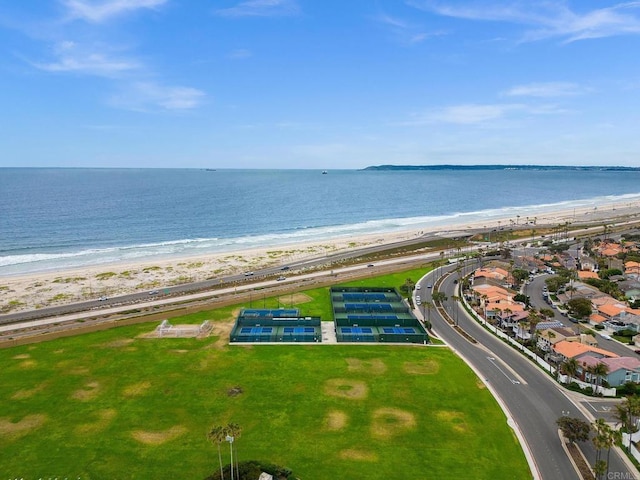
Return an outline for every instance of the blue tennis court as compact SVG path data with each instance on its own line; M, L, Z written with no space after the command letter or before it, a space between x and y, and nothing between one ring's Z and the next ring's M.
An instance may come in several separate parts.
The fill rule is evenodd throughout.
M414 328L412 327L383 327L382 329L384 333L389 334L415 334L416 332Z
M347 319L352 320L372 320L376 319L389 320L397 320L399 316L395 315L372 315L352 314L347 314Z
M341 329L342 333L349 334L371 334L373 333L372 328L366 327L341 327Z
M385 303L372 303L374 304L368 303L345 303L345 309L350 310L356 310L379 311L393 311L391 304Z
M344 300L355 301L378 300L385 300L386 298L385 293L370 293L366 292L348 293L346 292L342 294Z
M274 328L270 327L242 327L240 331L240 334L245 335L250 335L271 334Z
M315 328L311 327L285 327L284 326L283 333L288 334L314 333L315 332Z
M268 317L272 318L293 317L298 317L299 309L245 309L242 313L244 317Z

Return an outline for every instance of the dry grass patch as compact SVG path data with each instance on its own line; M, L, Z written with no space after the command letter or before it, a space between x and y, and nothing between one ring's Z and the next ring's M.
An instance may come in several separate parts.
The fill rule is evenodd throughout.
M382 408L374 411L372 421L371 432L372 436L382 438L389 438L403 433L416 427L416 420L414 415L410 412L404 410L393 408Z
M12 357L12 359L21 360L27 359L31 358L30 354L20 354Z
M348 449L340 452L339 455L340 458L346 460L350 460L370 462L378 462L378 456L376 453L353 449Z
M341 430L345 428L348 422L348 416L344 411L334 410L327 413L324 423L326 429L332 431L337 431Z
M27 369L34 368L37 364L38 363L34 360L24 360L18 364L18 367L22 369Z
M16 400L20 400L27 399L32 397L38 393L42 392L47 386L49 382L44 382L31 389L23 389L18 391L11 396L11 399Z
M24 416L19 422L13 422L7 417L0 418L0 441L7 440L14 440L27 434L41 427L47 421L47 416L42 414L35 414L31 415Z
M134 439L141 443L149 445L160 445L166 443L175 439L187 432L187 428L181 425L177 425L166 430L157 432L143 431L140 430L131 432Z
M411 375L427 375L434 374L438 373L440 366L439 362L435 360L431 359L427 359L420 362L405 362L403 365L404 372Z
M109 426L111 422L115 417L117 415L117 411L114 409L106 409L97 412L97 419L95 422L78 425L75 429L76 435L81 436L98 433L102 431Z
M291 295L287 295L279 297L280 303L284 305L294 304L298 304L307 303L313 301L313 298L303 293L295 293Z
M123 389L122 394L125 397L136 397L145 394L147 390L151 387L151 381L145 381L134 384L128 386Z
M82 401L89 401L95 399L98 395L100 391L100 384L97 382L88 382L84 388L76 390L71 396L71 398Z
M435 413L436 418L440 421L449 423L456 432L463 433L469 430L465 421L465 416L463 412L455 411L447 411L443 410Z
M67 370L67 373L74 375L85 376L90 374L90 371L88 367L77 366Z
M230 340L230 335L232 330L235 323L236 318L239 313L239 310L235 310L233 313L233 317L227 320L211 322L212 326L209 336L210 335L218 337L216 341L209 345L209 346L217 349L221 349L227 346Z
M120 339L114 341L99 345L100 347L105 348L119 348L127 346L134 342L134 340L132 339Z
M476 382L477 387L480 389L487 389L486 384L479 379L477 379Z
M325 394L332 396L350 399L363 399L367 397L368 393L368 388L366 383L362 381L345 379L329 379L325 384L324 390Z
M379 375L379 374L383 374L387 371L387 367L382 359L374 359L364 360L356 358L347 358L348 369L349 371L360 372Z

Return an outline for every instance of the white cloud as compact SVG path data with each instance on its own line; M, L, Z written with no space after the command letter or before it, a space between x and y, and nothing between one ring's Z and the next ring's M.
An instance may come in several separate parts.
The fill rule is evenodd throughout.
M279 16L288 16L300 14L300 9L295 0L245 0L233 7L215 10L215 14L226 17L235 17L258 16L264 17Z
M73 42L68 41L64 41L57 44L54 48L55 61L47 63L30 62L33 66L41 70L52 72L62 72L77 73L102 77L115 77L127 72L141 68L137 61L114 58L107 53L92 49L88 50L84 47L80 46Z
M137 111L146 111L158 109L172 111L180 111L193 109L199 106L206 95L203 91L191 87L175 86L166 86L150 82L137 82L123 88L121 92L113 96L110 100L110 104L114 107Z
M552 115L566 114L570 112L555 105L531 105L519 103L497 103L495 104L464 104L447 106L430 110L425 113L414 114L412 119L400 124L406 126L418 126L442 123L446 124L469 125L495 125L498 121L518 119L527 116Z
M524 105L518 104L464 104L445 107L440 109L431 111L421 119L423 123L449 123L470 125L473 124L480 124L495 120L501 119L511 112L525 109Z
M524 33L522 40L533 41L556 37L563 38L565 42L622 35L640 34L640 18L632 13L640 7L640 1L635 1L617 4L610 7L595 9L582 13L570 9L563 1L545 1L477 2L459 2L452 4L430 0L406 0L408 5L426 11L449 17L480 21L507 22L531 26L534 28Z
M543 83L534 83L514 86L503 94L507 96L523 96L545 98L571 96L581 95L588 92L589 90L577 84L568 82L545 82Z
M427 32L422 28L400 19L384 14L380 14L373 19L390 30L395 38L401 43L407 45L411 45L419 43L431 37L444 35L444 33L439 31Z
M237 59L243 59L248 58L252 56L252 52L250 50L244 49L236 49L229 52L228 57L228 58Z
M98 2L92 2L85 0L63 0L62 2L68 10L69 16L91 22L98 23L108 20L113 17L144 8L148 9L152 9L164 4L169 0L110 0Z

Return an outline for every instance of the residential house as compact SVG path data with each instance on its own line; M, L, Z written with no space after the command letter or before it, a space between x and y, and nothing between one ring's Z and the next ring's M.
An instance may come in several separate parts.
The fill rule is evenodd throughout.
M579 271L578 272L578 279L582 281L586 280L587 279L599 279L599 277L597 273L593 271L589 270L581 270Z
M625 262L624 266L625 268L624 272L627 277L636 278L636 279L640 279L640 262L630 261L626 262Z
M607 321L607 318L597 313L592 313L589 318L589 323L593 326L597 326L602 324Z
M580 335L570 329L561 327L553 327L551 328L542 329L538 334L537 343L538 348L543 351L548 352L552 350L552 346L561 341L580 341Z
M583 356L587 355L591 355L597 358L615 358L619 357L615 353L596 347L591 346L576 342L571 342L564 340L553 345L552 350L559 358L561 362L571 358L579 359Z
M598 265L596 261L592 258L588 256L582 254L579 258L579 266L582 271L587 271L596 272L598 269Z
M597 380L594 375L588 372L588 367L593 367L600 363L606 365L608 372L606 376L602 378L611 387L616 387L621 386L628 382L636 383L640 383L640 359L633 357L599 358L590 355L586 355L579 359L581 379L586 382L595 384Z

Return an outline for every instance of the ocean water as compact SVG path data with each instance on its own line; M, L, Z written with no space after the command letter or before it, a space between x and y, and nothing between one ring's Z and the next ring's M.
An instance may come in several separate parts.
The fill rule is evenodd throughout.
M507 216L533 217L545 210L629 201L640 198L640 171L506 170L372 171L342 170L329 171L326 175L316 170L223 170L211 171L195 169L68 169L0 168L0 276L84 266L127 260L143 260L163 257L196 255L373 233L413 229L428 231L429 227L472 221L486 221Z

